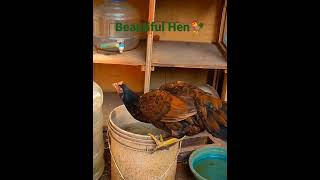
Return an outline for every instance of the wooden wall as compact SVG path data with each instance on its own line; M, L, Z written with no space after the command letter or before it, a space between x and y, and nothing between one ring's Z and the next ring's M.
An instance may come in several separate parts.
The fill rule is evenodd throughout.
M155 18L155 22L176 22L185 24L189 24L196 19L204 24L204 28L200 30L198 35L191 32L154 32L154 35L159 35L161 40L197 42L217 42L218 40L220 23L219 19L221 15L224 0L200 0L196 1L192 0L157 0L156 3ZM104 64L94 64L94 79L102 88L106 92L114 92L114 89L111 84L115 82L123 80L126 83L136 92L143 92L144 82L144 73L139 66L110 65ZM207 83L208 70L204 69L191 69L175 68L155 67L155 71L152 72L150 89L158 88L162 84L172 81L181 80L197 85L202 85ZM148 17L148 12L149 0L128 0L130 4L137 8L141 16L142 21L147 21ZM103 2L103 0L93 0L94 6ZM146 32L142 37L143 40L146 36Z
M197 0L199 1L191 0L157 0L156 3L155 18L155 22L168 22L176 22L186 24L191 24L196 19L200 22L204 23L204 27L200 31L198 35L193 33L190 28L189 32L172 32L167 31L161 32L154 32L154 34L160 36L160 40L182 41L195 42L217 42L219 33L220 21L216 21L220 18L222 11L223 0Z
M160 87L162 85L166 83L181 80L195 85L200 86L207 83L207 75L209 70L205 69L176 68L159 67L155 67L155 71L152 72L151 76L151 80L150 89L156 89Z
M143 92L144 84L144 72L142 71L140 66L133 66L119 65L97 64L93 64L93 80L101 87L104 92L115 92L115 90L112 85L112 83L122 81L128 85L133 91L138 92Z

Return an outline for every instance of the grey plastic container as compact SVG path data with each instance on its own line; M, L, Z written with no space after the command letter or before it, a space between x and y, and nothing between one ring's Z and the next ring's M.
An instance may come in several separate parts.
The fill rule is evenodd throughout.
M102 111L103 97L103 93L101 88L94 82L93 83L93 180L98 180L101 176L103 173L105 164L104 159L104 149L103 130L103 115Z

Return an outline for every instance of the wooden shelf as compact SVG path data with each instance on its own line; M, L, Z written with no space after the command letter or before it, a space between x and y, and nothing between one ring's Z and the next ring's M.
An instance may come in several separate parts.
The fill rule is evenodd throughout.
M226 60L218 49L217 45L209 43L184 42L168 41L158 41L153 43L152 64L153 66L166 67L171 67L194 68L219 69L227 69L227 62Z
M145 65L146 47L146 42L141 40L137 48L132 50L123 52L122 54L116 53L115 53L108 55L102 54L95 52L93 52L93 61L94 63L107 64L111 64L130 65L137 66L141 65Z
M117 71L116 75L121 70L130 69L129 75L135 74L139 69L139 76L133 81L131 77L127 79L136 83L140 92L143 83L145 93L149 91L151 79L161 81L156 84L160 84L168 79L181 80L187 81L189 78L191 83L199 85L207 82L203 82L207 77L208 73L212 73L207 69L218 69L227 70L227 61L226 52L222 53L224 49L220 49L219 33L222 32L220 29L224 23L224 15L227 0L215 1L217 0L205 0L197 2L190 0L181 1L163 0L159 1L153 0L130 0L130 4L134 6L139 12L143 22L175 22L179 24L190 25L195 19L205 24L200 33L196 35L191 31L166 31L142 33L141 42L137 48L133 50L125 52L122 54L115 53L106 55L99 52L93 54L93 61L96 73L100 75L98 81L103 82L106 89L111 88L108 81L120 80L120 76L116 76L113 72ZM154 35L160 35L160 41L153 40ZM217 79L218 71L214 71L214 83ZM119 66L101 66L101 64L111 64ZM103 0L94 0L94 5L96 1L103 4ZM103 73L102 69L109 71L107 74ZM184 74L192 74L184 78ZM156 72L151 77L152 71ZM226 87L222 89L226 92ZM213 42L218 44L211 44Z

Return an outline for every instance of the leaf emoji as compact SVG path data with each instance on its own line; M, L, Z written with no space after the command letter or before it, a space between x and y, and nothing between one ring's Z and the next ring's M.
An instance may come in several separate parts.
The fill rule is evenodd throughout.
M199 23L199 27L202 28L203 28L204 24L203 23Z

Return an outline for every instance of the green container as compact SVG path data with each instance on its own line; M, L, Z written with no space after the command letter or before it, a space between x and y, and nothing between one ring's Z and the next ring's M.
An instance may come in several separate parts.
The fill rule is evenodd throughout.
M227 152L226 148L211 146L213 145L208 145L193 152L189 158L189 166L196 179L201 180L227 180Z

